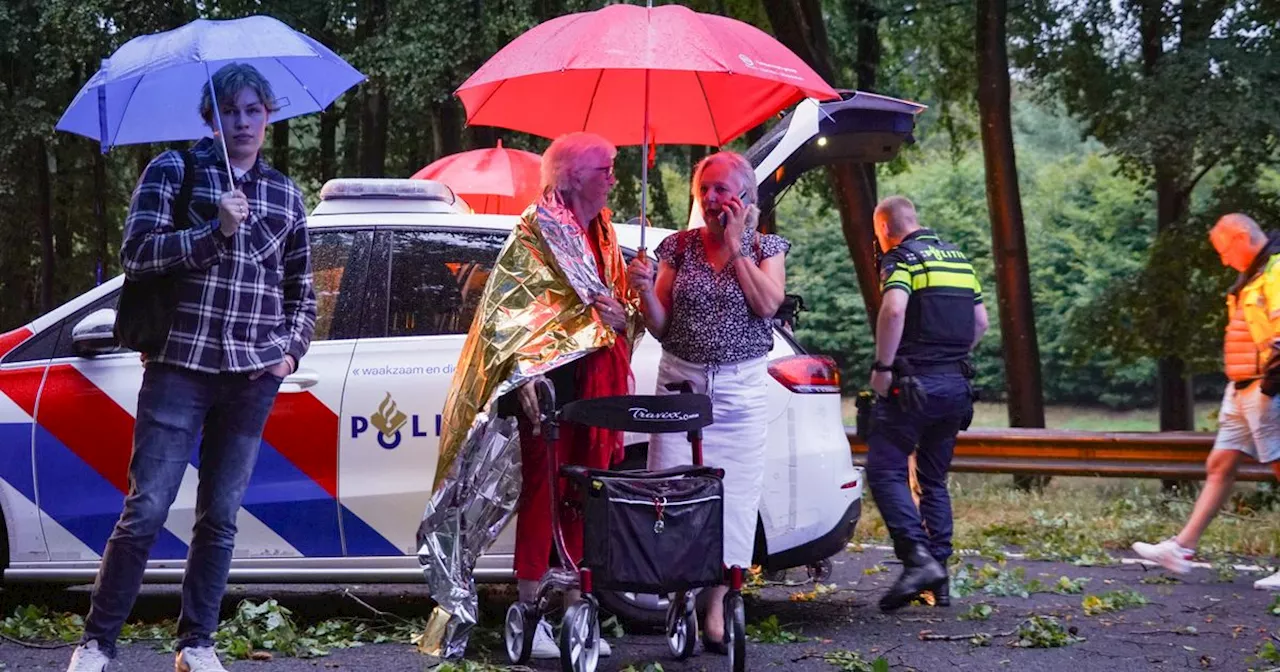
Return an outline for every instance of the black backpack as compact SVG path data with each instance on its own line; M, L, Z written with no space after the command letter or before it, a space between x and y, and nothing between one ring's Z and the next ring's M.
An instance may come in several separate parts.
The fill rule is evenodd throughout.
M137 280L125 279L117 309L114 334L120 345L143 354L153 355L159 353L166 344L176 310L178 294L178 278L172 274L160 277ZM193 154L189 151L180 151L183 161L183 175L180 189L171 207L174 230L182 230L189 227L189 212L195 180L196 166Z

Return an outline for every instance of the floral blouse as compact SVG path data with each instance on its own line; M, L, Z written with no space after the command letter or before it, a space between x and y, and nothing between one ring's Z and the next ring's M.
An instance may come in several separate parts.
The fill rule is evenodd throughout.
M757 316L749 306L738 279L735 265L730 261L718 273L708 261L701 229L690 229L668 237L655 249L655 257L676 269L668 327L663 342L664 350L679 358L693 363L718 364L739 362L765 356L773 346L772 320ZM758 265L762 260L789 251L790 243L779 235L750 233L743 246L750 258Z

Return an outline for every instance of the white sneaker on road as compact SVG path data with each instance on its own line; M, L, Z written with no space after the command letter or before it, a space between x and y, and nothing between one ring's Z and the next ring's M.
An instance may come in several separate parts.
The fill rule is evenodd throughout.
M1137 542L1132 545L1133 551L1143 558L1156 563L1177 574L1188 574L1191 569L1191 559L1194 554L1193 550L1181 547L1173 537L1155 544Z
M531 658L537 660L559 659L560 651L549 622L544 619L540 619L536 627L532 647Z
M1260 590L1280 591L1280 570L1271 576L1255 581L1254 588Z
M228 672L219 660L213 647L185 647L177 655L175 659L175 672Z
M540 660L559 659L560 651L549 622L541 618L535 632L531 654L531 658ZM611 647L605 639L600 639L599 653L600 657L608 657L612 655Z
M103 672L111 660L99 648L98 641L91 641L76 647L66 672Z

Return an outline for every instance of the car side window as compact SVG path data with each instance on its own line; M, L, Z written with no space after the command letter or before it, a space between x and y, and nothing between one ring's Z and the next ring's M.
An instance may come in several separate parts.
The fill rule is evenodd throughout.
M317 317L312 342L354 338L358 336L363 307L363 289L372 246L373 231L331 230L312 230L310 237L313 286L317 303Z
M392 235L386 336L404 336L465 334L469 328L492 268L507 236L506 232L472 231L402 231Z

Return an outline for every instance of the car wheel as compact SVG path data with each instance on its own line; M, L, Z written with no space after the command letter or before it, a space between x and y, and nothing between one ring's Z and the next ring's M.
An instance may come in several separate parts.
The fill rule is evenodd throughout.
M633 626L645 626L660 627L665 626L669 600L665 595L661 595L604 590L597 590L593 592L598 598L602 609L617 616L622 621Z

